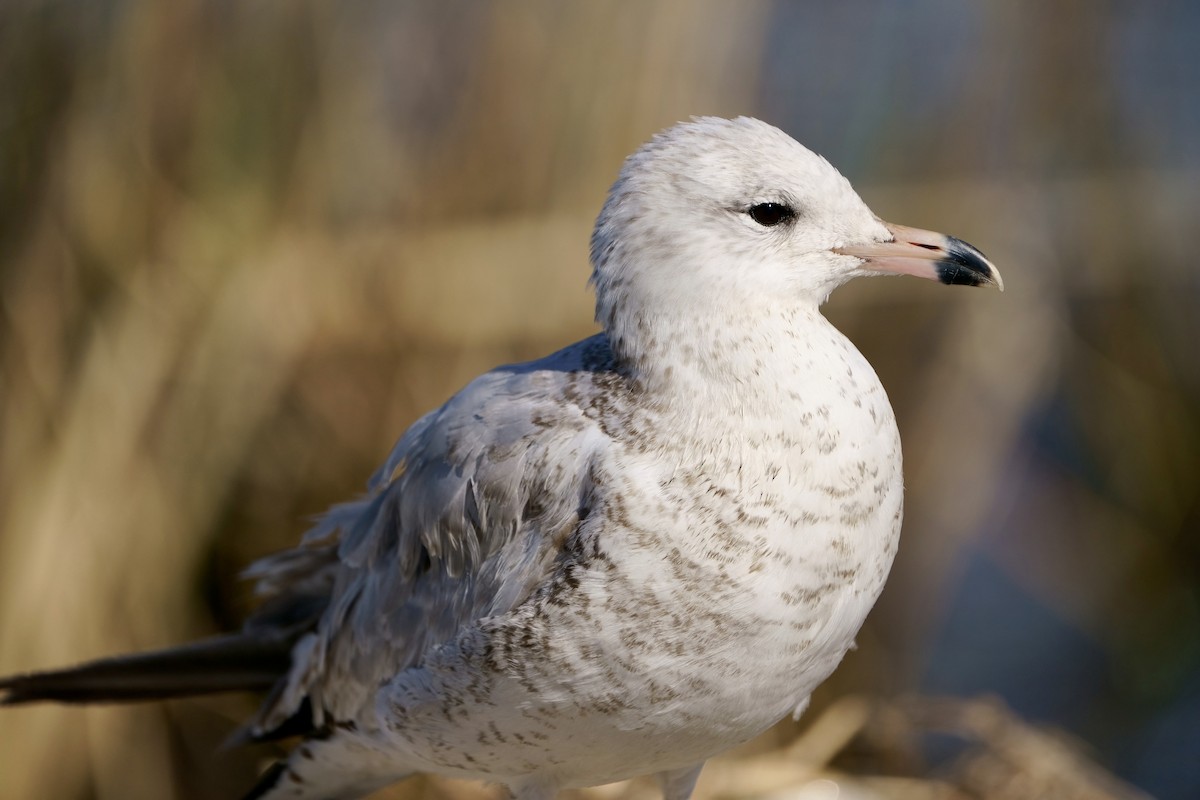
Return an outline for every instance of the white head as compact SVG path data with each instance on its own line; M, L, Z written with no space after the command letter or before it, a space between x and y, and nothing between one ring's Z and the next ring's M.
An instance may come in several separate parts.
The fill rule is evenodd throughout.
M875 216L834 166L771 125L744 116L733 120L705 117L674 126L658 135L627 159L598 218L591 241L592 278L597 294L597 317L618 349L653 327L658 319L683 316L699 320L726 309L816 308L841 284L858 275L899 272L959 283L999 282L999 277L978 251L950 237L888 225Z

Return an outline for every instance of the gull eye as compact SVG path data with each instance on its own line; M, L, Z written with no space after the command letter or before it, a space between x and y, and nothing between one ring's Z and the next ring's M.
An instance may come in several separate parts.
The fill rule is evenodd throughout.
M753 205L746 211L755 222L765 227L772 227L788 221L795 217L795 212L793 208L787 205L769 202Z

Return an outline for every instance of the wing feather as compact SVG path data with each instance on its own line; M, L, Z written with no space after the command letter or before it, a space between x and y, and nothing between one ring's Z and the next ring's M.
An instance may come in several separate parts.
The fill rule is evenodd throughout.
M328 602L314 630L297 642L286 684L262 710L254 731L261 733L288 719L306 698L311 702L314 721L353 719L370 704L378 685L416 663L429 648L452 637L464 624L509 610L525 599L550 573L564 536L577 525L588 505L590 463L606 439L578 401L599 390L595 372L586 362L595 360L595 338L537 362L498 369L477 378L444 405L412 425L371 480L365 498L332 508L295 549L262 560L247 570L268 607L285 607L299 587L324 589Z

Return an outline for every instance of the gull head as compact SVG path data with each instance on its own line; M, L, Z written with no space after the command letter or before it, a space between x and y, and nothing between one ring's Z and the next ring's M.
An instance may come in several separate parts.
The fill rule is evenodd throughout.
M596 222L591 244L592 278L597 294L597 320L609 331L652 317L681 312L701 316L721 309L740 308L746 311L782 306L819 306L836 287L857 276L905 273L950 284L1003 286L998 271L977 249L951 236L886 223L873 214L845 179L831 164L776 128L753 118L726 119L703 117L664 130L627 159Z

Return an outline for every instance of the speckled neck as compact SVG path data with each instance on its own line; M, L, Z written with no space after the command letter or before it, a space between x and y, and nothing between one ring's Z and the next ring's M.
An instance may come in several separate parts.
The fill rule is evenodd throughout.
M707 404L723 410L766 406L766 411L795 396L801 385L826 374L832 379L845 370L831 365L850 344L813 306L785 307L775 304L748 311L735 306L708 309L705 313L643 320L636 314L625 315L632 322L608 333L618 364L642 390L666 403Z

